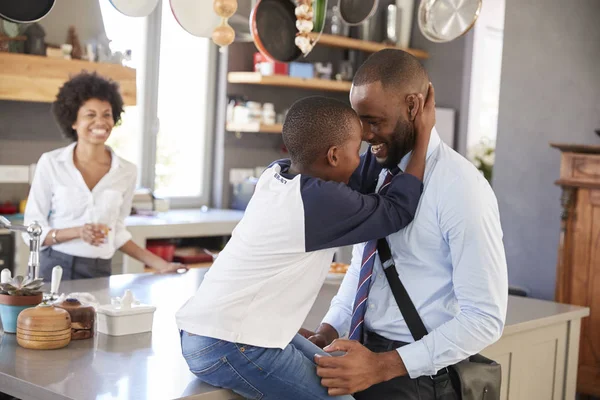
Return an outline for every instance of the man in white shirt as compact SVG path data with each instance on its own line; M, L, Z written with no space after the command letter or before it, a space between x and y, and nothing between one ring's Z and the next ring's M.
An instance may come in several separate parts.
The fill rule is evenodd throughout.
M329 352L345 351L344 357L315 357L322 382L332 396L353 393L356 399L459 399L447 376L444 395L436 387L432 376L446 374L446 368L480 351L500 338L505 321L508 295L507 270L496 198L490 186L473 165L440 140L434 128L427 152L424 191L414 220L408 227L387 237L398 274L429 333L419 341L414 340L395 300L378 256L375 261L369 280L368 294L358 299L356 295L363 282L362 275L364 243L354 246L352 264L327 314L315 334L304 332L308 338ZM385 170L396 166L404 168L414 146L414 119L417 93L426 93L428 78L423 66L413 56L398 50L384 50L371 56L357 71L350 96L351 103L363 122L365 140L371 145L350 185L366 193L374 191ZM358 301L365 304L362 319L356 318ZM354 340L337 339L346 336Z

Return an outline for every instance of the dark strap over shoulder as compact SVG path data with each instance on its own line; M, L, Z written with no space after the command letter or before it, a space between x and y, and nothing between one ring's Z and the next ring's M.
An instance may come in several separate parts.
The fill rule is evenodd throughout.
M417 341L424 337L428 333L426 328L406 290L400 279L392 257L388 242L386 238L378 239L377 247L379 256L392 292L400 310L415 341Z

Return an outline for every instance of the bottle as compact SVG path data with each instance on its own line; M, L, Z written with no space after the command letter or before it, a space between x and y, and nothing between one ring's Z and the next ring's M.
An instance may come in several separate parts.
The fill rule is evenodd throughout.
M272 125L276 123L276 114L274 109L274 105L271 103L264 103L263 106L262 119L263 123L268 125Z
M247 101L246 105L249 111L249 122L254 123L260 123L262 119L262 108L260 103L252 101Z

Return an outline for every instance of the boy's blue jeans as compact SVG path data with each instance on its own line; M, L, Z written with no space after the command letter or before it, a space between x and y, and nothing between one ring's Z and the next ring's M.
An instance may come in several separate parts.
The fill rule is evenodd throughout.
M313 360L315 354L330 356L311 342L297 334L291 343L283 349L264 348L229 342L212 338L194 335L181 331L182 352L191 371L201 380L213 386L229 389L247 399L283 400L324 399L353 400L352 396L330 397L326 388L321 385L321 379L316 374L316 366Z

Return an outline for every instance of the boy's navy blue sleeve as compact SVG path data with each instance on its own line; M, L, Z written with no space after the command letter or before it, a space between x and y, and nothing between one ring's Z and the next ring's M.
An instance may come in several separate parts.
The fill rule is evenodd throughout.
M414 217L423 188L422 182L414 176L409 174L404 174L394 177L385 195L373 194L362 194L351 189L345 184L321 180L307 176L301 176L301 195L304 208L305 234L305 247L307 252L328 248L350 245L384 237L398 231L410 223Z
M349 185L352 189L360 192L361 193L374 193L379 175L382 169L381 165L376 160L369 147L366 153L362 154L360 157L360 162L359 167L355 170L350 179Z

